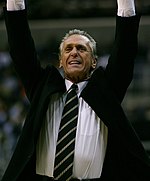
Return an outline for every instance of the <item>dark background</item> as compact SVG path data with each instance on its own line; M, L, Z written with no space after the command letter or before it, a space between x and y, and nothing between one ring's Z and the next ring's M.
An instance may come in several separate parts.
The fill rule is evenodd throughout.
M28 0L28 16L32 34L35 41L37 51L43 67L50 63L51 63L58 67L58 49L61 39L67 31L74 28L83 29L93 36L97 43L99 62L105 65L112 47L114 39L115 26L116 4L116 0L56 0L52 1L48 0ZM21 131L25 116L29 107L29 103L24 92L24 90L13 68L8 45L3 13L3 2L0 0L0 179L9 161ZM142 0L142 13L143 15L141 19L139 33L139 47L137 56L135 61L135 65L133 81L129 87L125 98L122 105L129 119L133 125L145 148L150 156L150 0Z

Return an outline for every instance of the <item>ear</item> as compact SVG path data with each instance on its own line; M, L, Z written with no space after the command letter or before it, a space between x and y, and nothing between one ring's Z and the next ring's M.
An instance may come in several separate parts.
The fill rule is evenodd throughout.
M95 69L97 64L97 60L98 59L94 58L92 60L92 65L91 65L93 69Z
M63 67L62 66L62 60L60 58L59 68Z

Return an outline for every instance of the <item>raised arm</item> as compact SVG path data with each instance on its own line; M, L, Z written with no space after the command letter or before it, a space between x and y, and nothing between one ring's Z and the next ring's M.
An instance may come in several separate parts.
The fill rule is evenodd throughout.
M7 5L5 11L4 11L6 26L8 38L9 48L12 59L14 63L15 68L21 79L24 86L29 99L31 98L33 93L36 88L39 78L40 80L40 75L42 71L40 64L38 60L35 47L34 42L32 38L28 23L27 16L27 10L25 9L25 5L24 0L7 0Z
M135 9L134 0L117 0L118 5L118 9L116 21L116 29L115 40L111 55L108 61L108 64L106 68L106 75L108 79L109 83L110 82L115 94L120 102L123 100L125 94L128 87L132 80L134 65L134 61L136 57L137 53L138 43L138 31L140 16L136 16Z

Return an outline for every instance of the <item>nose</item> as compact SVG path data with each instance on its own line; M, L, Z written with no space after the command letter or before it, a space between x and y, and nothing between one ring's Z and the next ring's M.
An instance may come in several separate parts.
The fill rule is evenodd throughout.
M77 56L78 54L77 48L75 47L74 46L71 52L72 57L73 56Z

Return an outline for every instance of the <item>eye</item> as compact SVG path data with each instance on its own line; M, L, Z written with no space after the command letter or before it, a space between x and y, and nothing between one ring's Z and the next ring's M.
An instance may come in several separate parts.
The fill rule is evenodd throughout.
M86 47L85 47L81 45L80 45L76 48L81 52L87 51Z
M65 50L66 53L69 53L72 49L72 47L66 47Z

